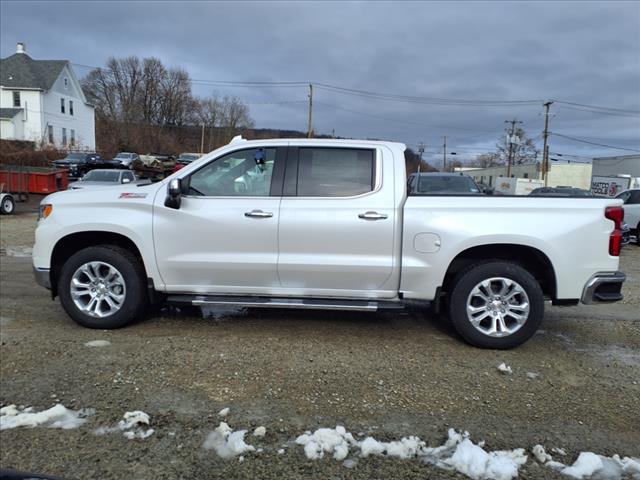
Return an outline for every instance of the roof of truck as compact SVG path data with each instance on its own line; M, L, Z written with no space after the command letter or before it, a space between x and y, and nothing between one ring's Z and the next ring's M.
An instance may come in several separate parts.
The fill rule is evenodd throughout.
M256 145L275 144L288 143L316 145L319 144L330 144L338 146L343 145L349 145L360 144L384 146L392 148L400 147L404 150L406 149L406 145L400 142L396 142L375 140L349 139L312 138L285 138L263 139L249 140L245 139L240 136L236 136L230 141L228 145L236 145L245 144L248 146Z

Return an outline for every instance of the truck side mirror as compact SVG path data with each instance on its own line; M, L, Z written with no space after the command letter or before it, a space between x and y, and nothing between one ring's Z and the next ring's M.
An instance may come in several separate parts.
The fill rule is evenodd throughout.
M181 197L182 191L181 180L176 178L171 180L167 188L167 195L165 201L165 206L171 208L175 209L179 209L181 204Z
M131 181L131 179L127 178L123 178L122 181L123 184L130 183Z

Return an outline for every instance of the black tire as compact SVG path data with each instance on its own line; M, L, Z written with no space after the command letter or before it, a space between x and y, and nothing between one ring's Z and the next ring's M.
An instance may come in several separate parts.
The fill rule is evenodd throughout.
M120 328L132 323L145 314L148 304L146 275L143 266L138 258L126 249L117 246L107 245L102 245L84 248L73 255L63 264L58 283L58 291L63 308L74 321L85 327L99 329L113 329ZM71 280L77 269L88 262L103 262L112 266L120 272L126 288L126 295L119 310L114 313L104 317L97 317L87 314L74 303L71 293Z
M639 222L636 229L636 243L639 247L640 245L640 222Z
M462 272L456 277L450 298L449 310L451 322L458 333L469 343L478 347L494 349L509 349L520 345L533 336L538 329L544 315L544 297L538 281L526 270L517 264L500 260L494 260L473 265ZM500 337L492 336L482 332L473 326L467 315L467 301L472 291L481 281L497 277L502 277L517 282L522 288L528 297L529 313L527 318L519 329L508 335Z
M12 196L10 195L5 195L2 199L1 203L0 204L0 213L8 215L14 213L15 209L15 202Z

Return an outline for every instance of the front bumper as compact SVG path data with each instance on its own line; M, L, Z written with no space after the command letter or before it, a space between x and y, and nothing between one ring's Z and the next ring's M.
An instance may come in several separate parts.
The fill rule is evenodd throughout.
M612 273L597 273L590 278L583 290L581 301L585 304L601 303L610 302L614 302L622 300L623 296L621 292L623 282L626 280L626 275L621 272L616 272Z
M40 285L50 290L51 288L50 274L50 270L48 269L33 267L34 274L36 282Z

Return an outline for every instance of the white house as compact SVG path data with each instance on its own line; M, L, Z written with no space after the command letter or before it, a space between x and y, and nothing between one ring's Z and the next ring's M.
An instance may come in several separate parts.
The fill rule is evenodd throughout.
M59 148L77 150L95 150L95 116L94 107L88 103L69 61L63 60L35 60L27 55L24 44L17 43L17 53L0 60L0 138L7 139L33 141L38 146L52 145Z

